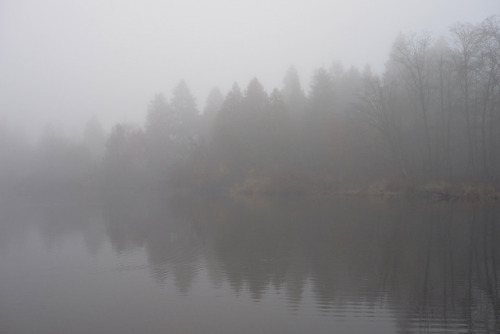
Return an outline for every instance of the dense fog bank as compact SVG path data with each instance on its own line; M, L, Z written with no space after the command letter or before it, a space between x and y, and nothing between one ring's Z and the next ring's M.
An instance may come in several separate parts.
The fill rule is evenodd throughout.
M451 27L448 36L438 37L423 33L402 34L395 40L384 73L374 74L368 66L362 69L334 64L329 68L320 67L314 73L308 86L303 86L296 70L292 66L284 77L283 86L267 92L256 77L243 88L236 84L226 93L214 88L201 110L184 80L180 82L168 100L162 93L155 95L147 108L144 124L117 124L108 131L103 130L96 118L88 122L80 139L70 139L49 127L36 145L25 143L5 128L0 129L0 152L3 157L0 173L3 191L24 191L30 193L48 191L72 192L75 187L84 192L90 189L106 190L145 187L164 189L210 191L226 191L235 184L251 187L255 184L298 194L309 186L329 189L348 184L367 184L384 178L403 184L416 184L432 181L497 183L500 175L500 25L498 17L491 17L478 24L458 23Z

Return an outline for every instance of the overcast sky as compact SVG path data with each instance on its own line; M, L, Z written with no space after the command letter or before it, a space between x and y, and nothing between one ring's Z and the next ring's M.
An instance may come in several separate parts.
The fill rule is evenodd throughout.
M284 74L291 64L298 69L303 86L307 89L312 71L319 66L329 67L333 61L340 61L346 67L353 65L363 68L368 62L376 72L382 71L391 46L398 33L427 30L435 36L447 33L449 26L458 21L477 23L489 16L500 14L499 0L378 0L323 1L319 0L184 0L180 1L136 0L0 0L0 122L24 131L28 135L37 132L47 123L76 132L94 115L107 127L116 122L130 122L143 123L149 101L156 93L163 92L169 97L180 79L184 79L197 99L198 107L202 110L207 94L215 85L225 93L235 81L244 87L252 77L257 77L268 90L281 87Z

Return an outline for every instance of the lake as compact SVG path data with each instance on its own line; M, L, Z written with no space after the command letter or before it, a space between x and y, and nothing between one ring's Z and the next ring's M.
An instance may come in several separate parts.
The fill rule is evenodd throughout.
M33 199L5 197L0 202L0 333L354 333L372 333L499 332L500 209L491 205L348 199L294 199L290 200L210 198L139 193L123 193L96 199L92 196Z

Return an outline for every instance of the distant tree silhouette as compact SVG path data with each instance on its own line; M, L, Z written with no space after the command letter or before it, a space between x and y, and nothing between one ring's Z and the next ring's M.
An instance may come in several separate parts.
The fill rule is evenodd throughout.
M209 141L212 136L212 129L214 125L217 115L224 102L224 97L221 92L218 88L213 88L209 94L207 98L205 106L203 110L202 119L202 133L205 139Z
M182 80L174 89L170 105L171 105L173 115L172 120L173 125L172 134L175 139L179 141L185 141L196 133L195 125L199 113L196 105L196 101L194 97L191 93L185 82Z
M311 81L306 117L302 128L303 152L302 158L305 168L318 172L327 170L334 163L329 153L331 142L332 126L336 121L334 113L334 85L332 76L323 68L320 68L315 71Z
M94 117L88 121L84 129L83 140L84 145L88 148L93 159L97 161L101 160L104 154L106 138L106 135L100 123L97 118Z
M148 110L145 128L145 133L147 138L148 148L148 160L151 173L156 177L167 172L169 165L172 164L175 158L172 153L173 147L173 128L174 124L173 115L173 111L163 94L157 94L150 103Z
M115 186L117 185L122 186L139 185L143 179L146 170L146 151L147 143L146 136L142 130L130 125L116 124L113 128L106 142L106 149L104 157L104 165L105 183Z

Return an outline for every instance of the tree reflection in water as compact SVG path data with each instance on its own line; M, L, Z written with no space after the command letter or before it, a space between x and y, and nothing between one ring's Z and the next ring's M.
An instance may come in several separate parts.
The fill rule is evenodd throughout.
M433 328L437 326L449 329L487 330L496 331L499 323L498 274L499 248L498 208L448 203L373 202L358 200L288 201L268 200L237 202L219 198L208 200L204 198L171 197L165 198L138 196L132 199L114 198L106 203L104 213L108 235L117 253L132 247L145 247L152 273L158 282L164 282L168 275L173 275L177 288L184 294L188 294L190 286L202 267L206 267L215 287L227 282L236 294L247 290L255 301L259 301L269 290L283 291L292 310L300 304L305 285L311 281L318 310L326 313L348 308L357 303L390 308L397 316L399 328L403 330Z

